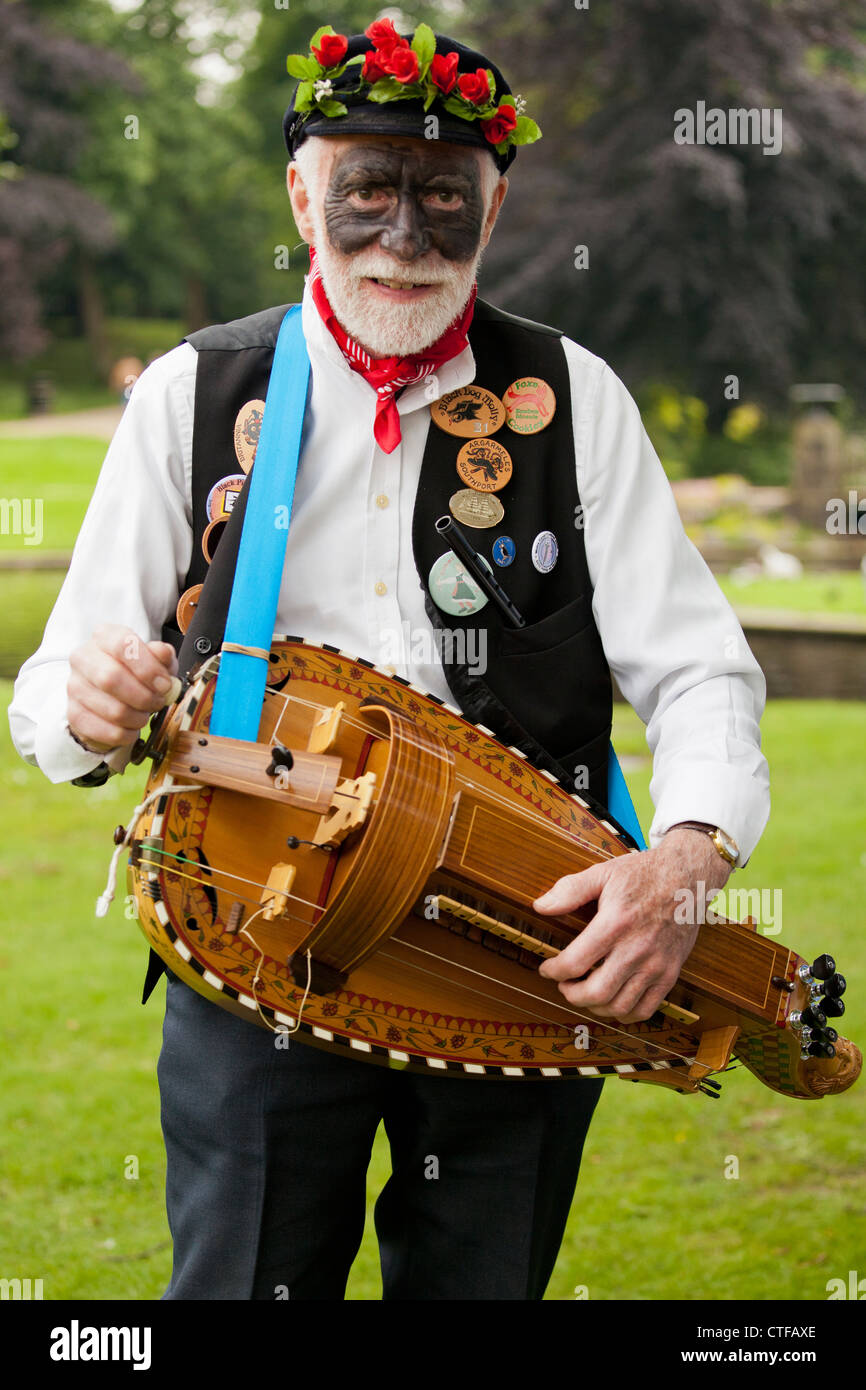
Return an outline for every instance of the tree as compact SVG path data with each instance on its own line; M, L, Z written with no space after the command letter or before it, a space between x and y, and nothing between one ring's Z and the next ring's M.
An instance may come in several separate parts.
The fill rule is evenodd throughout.
M866 396L866 310L862 269L866 247L866 106L861 8L850 0L823 0L779 5L770 0L728 0L723 6L696 4L691 0L632 0L621 6L594 0L587 10L571 11L553 0L534 5L528 27L518 0L498 0L490 7L491 49L518 86L527 73L545 139L518 157L510 208L487 261L494 295L517 311L551 318L634 381L667 375L709 403L709 426L718 428L734 401L724 398L724 378L737 375L742 393L774 405L783 402L792 379L835 376L853 393ZM780 155L765 155L761 144L676 144L674 114L701 101L709 108L782 109L784 144ZM589 270L577 269L576 246L588 248Z

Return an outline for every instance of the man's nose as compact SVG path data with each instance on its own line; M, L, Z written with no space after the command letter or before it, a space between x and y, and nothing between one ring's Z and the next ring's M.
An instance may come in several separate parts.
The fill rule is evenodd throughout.
M431 230L424 226L420 210L413 197L400 197L393 220L381 235L380 246L404 262L408 262L430 251L433 243Z

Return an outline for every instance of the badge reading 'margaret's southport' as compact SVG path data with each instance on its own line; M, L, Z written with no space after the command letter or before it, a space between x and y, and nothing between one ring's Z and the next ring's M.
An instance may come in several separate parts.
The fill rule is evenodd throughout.
M254 461L260 435L265 406L265 402L258 399L247 401L240 409L236 418L234 430L234 442L236 457L244 472L248 473Z
M495 394L473 383L445 395L431 405L431 415L436 424L447 433L466 438L492 435L504 424L506 416L504 404Z
M468 441L459 451L456 464L459 475L471 488L480 492L498 492L507 484L512 475L512 460L506 449L494 440L483 438Z

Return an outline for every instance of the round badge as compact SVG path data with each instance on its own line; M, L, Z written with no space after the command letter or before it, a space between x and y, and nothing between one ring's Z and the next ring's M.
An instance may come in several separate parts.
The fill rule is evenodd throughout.
M202 584L197 584L186 590L179 599L176 610L176 617L178 626L182 634L186 632L196 609L203 586Z
M506 412L506 421L509 428L516 433L523 435L537 433L547 427L553 418L556 407L555 394L549 385L540 378L526 377L513 382L504 393L503 400Z
M537 570L542 573L549 573L554 567L558 558L558 543L552 531L543 531L536 536L532 546L532 563Z
M248 402L240 408L234 425L234 445L238 462L245 473L248 473L254 461L260 435L265 405L264 401L256 399Z
M487 597L466 570L463 563L453 551L448 551L435 561L430 571L428 586L435 603L443 612L457 616L466 616L477 612L488 603Z
M203 534L201 543L204 556L209 565L212 561L215 551L227 524L228 519L220 516L209 523Z
M445 395L431 405L431 415L436 424L449 434L467 438L492 435L502 426L506 417L505 407L499 397L484 388L471 384Z
M480 438L467 442L459 451L456 463L458 474L472 489L482 492L497 492L507 484L512 475L512 460L506 449L492 439Z
M229 475L219 480L211 489L208 495L206 506L207 514L211 521L225 519L230 515L235 503L246 480L246 475Z
M492 552L493 558L496 564L502 567L510 566L513 562L516 554L516 546L514 540L508 536L499 536L493 543Z
M476 491L472 489L463 489L453 494L449 501L449 509L456 520L462 524L473 528L484 529L499 525L503 519L505 514L503 505L495 495Z

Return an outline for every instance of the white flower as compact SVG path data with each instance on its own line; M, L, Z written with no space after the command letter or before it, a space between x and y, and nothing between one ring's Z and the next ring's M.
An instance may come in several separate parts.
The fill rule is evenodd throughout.
M515 111L518 116L524 113L525 111L527 103L525 98L519 94L515 98Z
M333 87L331 79L320 79L315 82L314 87L314 97L316 101L332 97L333 93Z

